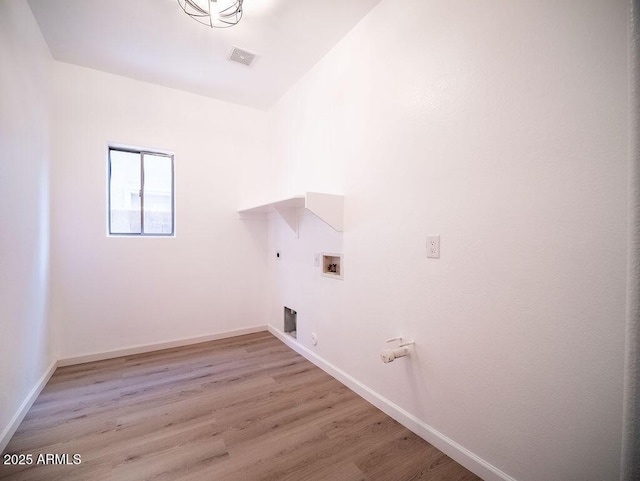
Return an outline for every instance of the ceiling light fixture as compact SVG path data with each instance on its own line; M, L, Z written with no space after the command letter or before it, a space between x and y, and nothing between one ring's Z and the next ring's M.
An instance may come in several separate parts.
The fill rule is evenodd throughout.
M238 24L242 17L243 13L242 6L244 0L178 0L178 3L185 13L198 22L213 28L227 28Z

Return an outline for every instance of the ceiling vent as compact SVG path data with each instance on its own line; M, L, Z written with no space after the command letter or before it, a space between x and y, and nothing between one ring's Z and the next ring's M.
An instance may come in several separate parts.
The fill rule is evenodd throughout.
M229 60L235 62L248 66L250 66L256 56L256 54L243 50L237 47L234 47L229 57Z

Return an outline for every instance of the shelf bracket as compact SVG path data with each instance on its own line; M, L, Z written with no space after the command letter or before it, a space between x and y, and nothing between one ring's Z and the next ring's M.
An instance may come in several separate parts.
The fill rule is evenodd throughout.
M307 192L305 199L305 208L311 212L339 233L343 231L343 195L324 194L320 193Z
M274 208L277 212L292 230L297 239L299 235L298 228L298 216L296 208L282 207L274 206Z

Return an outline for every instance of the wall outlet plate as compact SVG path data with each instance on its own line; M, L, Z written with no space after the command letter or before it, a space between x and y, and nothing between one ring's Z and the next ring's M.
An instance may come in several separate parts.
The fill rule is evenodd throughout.
M440 236L427 236L427 258L440 258Z

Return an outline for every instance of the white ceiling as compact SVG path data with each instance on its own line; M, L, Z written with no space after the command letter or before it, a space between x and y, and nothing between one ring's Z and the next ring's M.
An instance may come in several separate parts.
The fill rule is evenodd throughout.
M287 89L314 65L381 0L244 0L244 17L238 25L225 29L212 29L198 23L184 14L176 0L27 0L54 58L60 61L71 63L265 110L271 107ZM233 45L258 54L251 67L227 61Z

